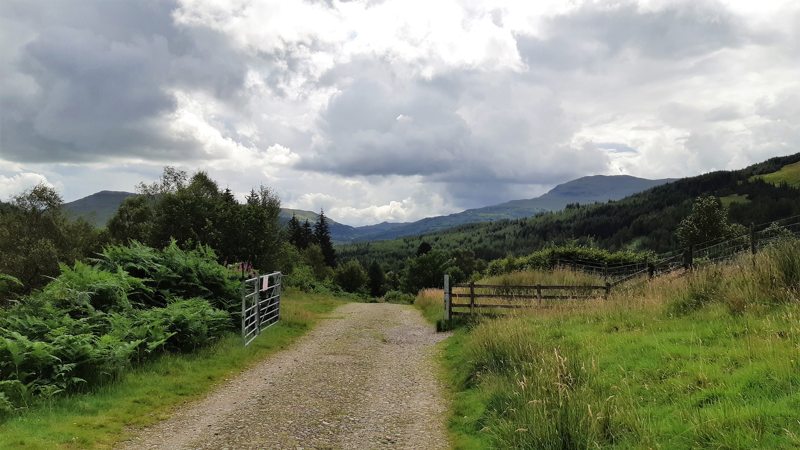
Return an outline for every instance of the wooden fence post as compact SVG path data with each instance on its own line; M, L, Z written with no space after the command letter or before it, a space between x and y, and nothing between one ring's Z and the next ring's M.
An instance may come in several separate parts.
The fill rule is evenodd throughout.
M539 304L541 305L542 301L542 289L540 284L537 284L536 287L537 299Z
M607 280L605 283L604 295L604 299L606 299L607 300L610 294L611 286L611 285Z
M471 283L470 281L470 312L471 316L474 312L475 298L475 285L473 280Z
M684 268L688 270L692 268L693 266L693 245L689 245L684 251Z
M446 274L444 276L444 319L449 322L451 319L451 292L449 276L450 275Z
M754 226L751 222L749 229L750 237L750 245L751 255L755 255L757 247L756 242L756 236Z

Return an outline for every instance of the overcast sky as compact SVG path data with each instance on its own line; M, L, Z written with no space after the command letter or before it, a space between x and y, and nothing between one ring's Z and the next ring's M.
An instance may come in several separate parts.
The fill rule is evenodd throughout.
M275 188L286 207L325 211L337 221L358 225L387 221L407 221L541 194L555 184L588 174L627 174L650 178L687 176L718 169L733 169L774 156L800 152L800 1L534 1L376 0L356 1L124 0L1 0L0 5L0 199L45 181L58 188L67 202L103 189L133 191L136 183L156 179L165 165L207 172L240 195L259 183Z

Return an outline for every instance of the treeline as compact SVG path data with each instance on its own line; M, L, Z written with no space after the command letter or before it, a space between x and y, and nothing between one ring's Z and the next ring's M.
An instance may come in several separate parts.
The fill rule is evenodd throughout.
M665 184L621 200L600 204L572 207L559 212L545 213L531 218L467 225L427 235L384 241L344 245L337 248L343 260L379 261L389 270L402 270L408 258L414 257L417 247L424 241L441 252L471 251L476 258L489 261L510 256L522 256L549 246L570 245L601 248L613 251L623 250L664 252L673 250L681 244L675 231L683 219L691 213L694 200L700 196L711 195L724 199L735 195L744 201L731 203L728 208L731 221L741 225L768 223L782 218L800 214L800 190L788 185L774 185L763 181L755 176L774 172L786 165L800 161L800 154L777 158L736 171L718 171Z

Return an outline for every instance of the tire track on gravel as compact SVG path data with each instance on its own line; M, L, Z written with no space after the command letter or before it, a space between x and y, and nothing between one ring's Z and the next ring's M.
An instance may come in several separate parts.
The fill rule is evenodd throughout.
M446 407L442 389L435 374L434 345L447 336L435 333L413 307L388 304L350 303L339 308L290 348L271 357L226 383L203 400L184 407L171 418L144 430L120 447L132 449L349 448L355 449L392 448L444 449L448 447L445 424Z

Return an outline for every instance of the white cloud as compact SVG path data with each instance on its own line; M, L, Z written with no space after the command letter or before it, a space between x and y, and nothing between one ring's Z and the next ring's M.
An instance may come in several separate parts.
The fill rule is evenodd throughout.
M0 200L8 201L14 196L39 184L43 184L51 186L46 177L38 173L22 172L9 176L7 176L0 174Z

